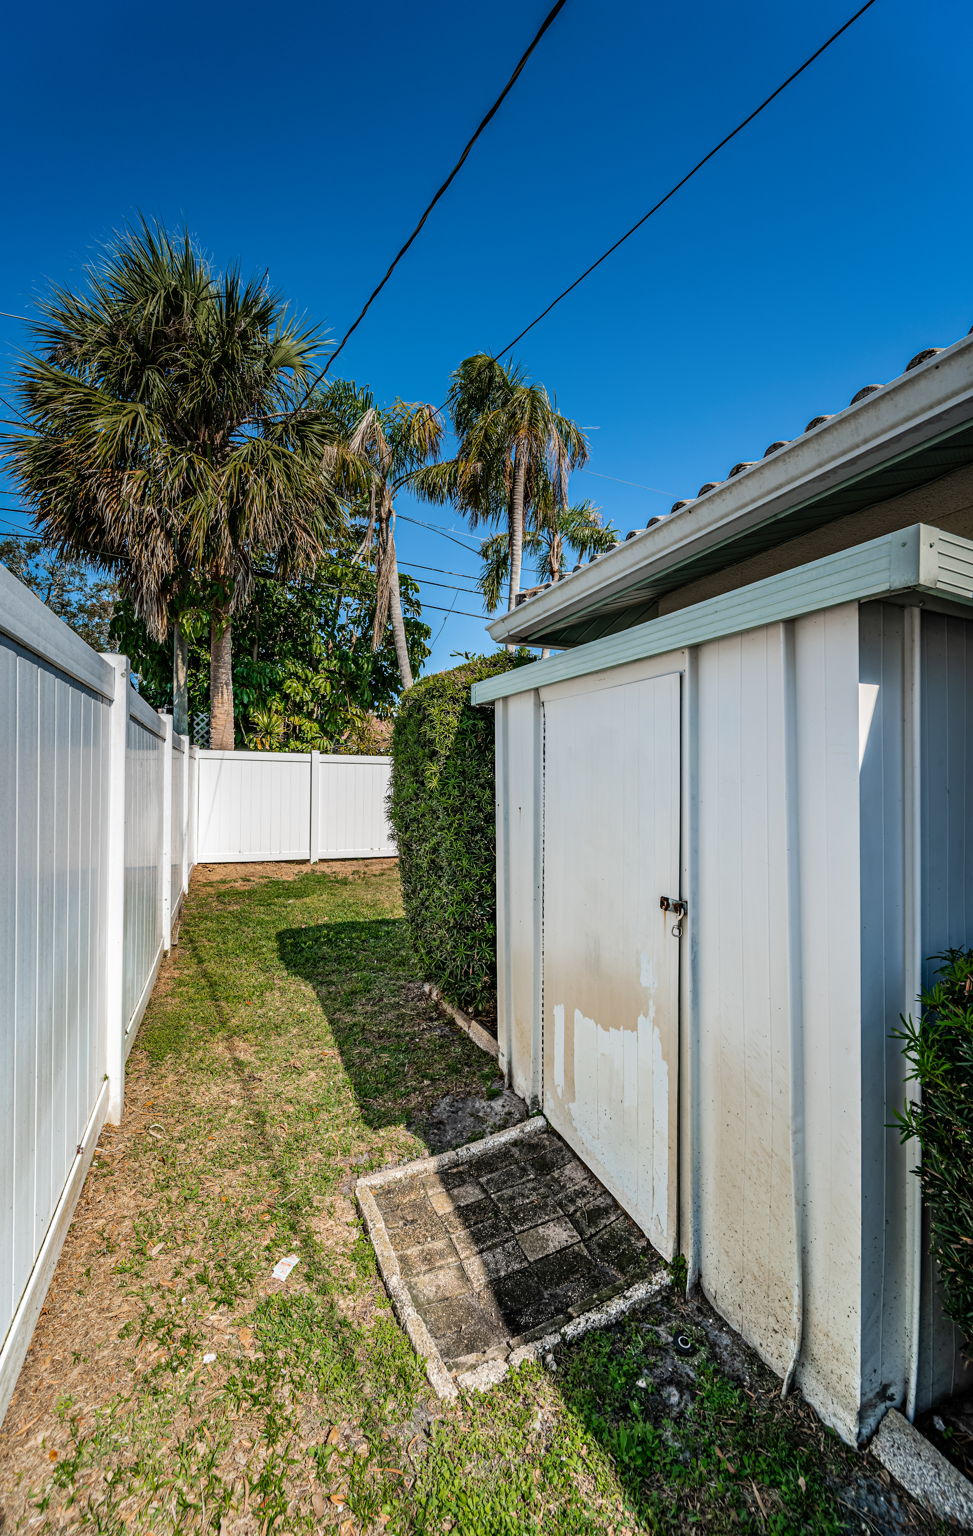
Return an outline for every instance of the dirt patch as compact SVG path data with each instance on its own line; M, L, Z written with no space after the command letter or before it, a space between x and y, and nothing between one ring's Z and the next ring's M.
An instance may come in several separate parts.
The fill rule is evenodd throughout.
M376 858L321 861L314 863L304 861L241 863L197 864L192 873L190 890L197 886L215 885L243 888L273 880L295 880L311 873L359 879L388 872L397 868L397 858Z
M973 1396L965 1395L938 1406L936 1410L919 1417L916 1426L942 1453L951 1463L969 1479L973 1482Z
M527 1115L527 1108L523 1101L503 1085L503 1079L498 1077L489 1090L491 1096L451 1094L445 1096L413 1124L413 1128L433 1153L439 1153L482 1138L521 1122ZM449 1031L455 1027L451 1024L445 1026Z

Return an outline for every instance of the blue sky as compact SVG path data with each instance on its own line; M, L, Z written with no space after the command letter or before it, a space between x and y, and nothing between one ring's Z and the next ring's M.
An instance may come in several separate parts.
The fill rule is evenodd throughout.
M894 377L920 348L954 342L973 324L970 284L969 66L973 11L963 0L879 0L843 39L520 346L517 356L591 436L590 472L576 475L573 494L593 497L623 533L823 413L843 408L861 385ZM534 30L547 2L352 6L171 1L165 8L96 1L17 8L6 15L2 94L6 236L0 245L0 309L24 315L49 281L77 285L100 243L138 212L190 229L217 262L269 274L295 307L335 335L342 334ZM372 386L379 397L442 400L451 368L470 351L498 349L847 16L853 0L825 0L803 7L766 0L674 6L570 0L514 91L342 357L338 370ZM400 521L400 560L415 576L450 583L476 574L475 546L455 514L401 504L400 511L458 531L458 543ZM434 669L486 644L482 621L430 609ZM5 393L24 327L0 316L0 387ZM478 612L476 596L428 585L426 602Z

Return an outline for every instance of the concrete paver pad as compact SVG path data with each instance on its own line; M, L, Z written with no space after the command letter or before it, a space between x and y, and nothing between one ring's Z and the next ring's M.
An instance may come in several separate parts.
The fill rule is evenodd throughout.
M439 1390L445 1390L444 1379L488 1361L506 1360L518 1348L562 1331L566 1324L659 1274L663 1263L645 1237L604 1188L539 1116L529 1122L470 1146L359 1181L358 1194L390 1293L414 1341L430 1362L430 1377Z

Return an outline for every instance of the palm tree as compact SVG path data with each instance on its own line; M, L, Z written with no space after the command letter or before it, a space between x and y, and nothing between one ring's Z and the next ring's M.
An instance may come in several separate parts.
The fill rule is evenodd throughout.
M232 613L246 595L255 566L272 560L284 576L313 567L344 512L323 461L330 431L319 411L299 408L316 357L314 336L290 323L281 300L262 283L243 281L236 271L214 275L184 234L178 241L146 222L122 235L90 277L83 297L56 288L33 327L41 347L20 366L17 388L32 430L6 440L14 474L45 538L61 552L111 570L156 639L174 634L174 694L178 711L185 660L179 621L180 610L203 607L209 614L211 639L211 746L233 747Z
M479 523L506 520L509 545L508 608L513 609L520 589L524 534L530 521L538 528L546 509L566 508L568 471L587 462L588 439L577 425L557 411L556 404L542 385L528 382L522 369L512 362L509 366L482 352L464 360L452 376L447 405L458 444L454 459L422 469L412 477L416 492L435 502L453 501L475 528Z
M370 391L345 381L335 381L315 402L332 426L332 444L325 455L347 497L367 510L367 525L360 552L374 558L377 581L372 646L376 651L382 643L387 623L391 624L403 691L409 690L413 682L402 609L394 531L396 495L437 454L443 433L437 410L429 404L397 401L389 408L377 408Z
M617 532L613 526L602 524L599 510L588 500L544 515L539 527L528 526L524 534L524 551L535 560L539 577L545 582L557 582L561 577L565 555L569 549L582 559L606 552L617 543ZM510 543L508 532L498 532L483 541L480 550L483 568L478 581L488 612L495 612L500 602L504 585L509 581Z

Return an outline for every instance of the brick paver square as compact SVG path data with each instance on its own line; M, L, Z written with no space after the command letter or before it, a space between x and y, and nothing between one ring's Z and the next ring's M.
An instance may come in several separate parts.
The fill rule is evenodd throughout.
M464 1371L477 1363L501 1358L518 1344L558 1329L568 1320L659 1268L661 1262L643 1235L608 1192L553 1131L541 1127L504 1144L473 1151L459 1166L411 1175L376 1187L375 1199L398 1262L400 1275L447 1368Z

